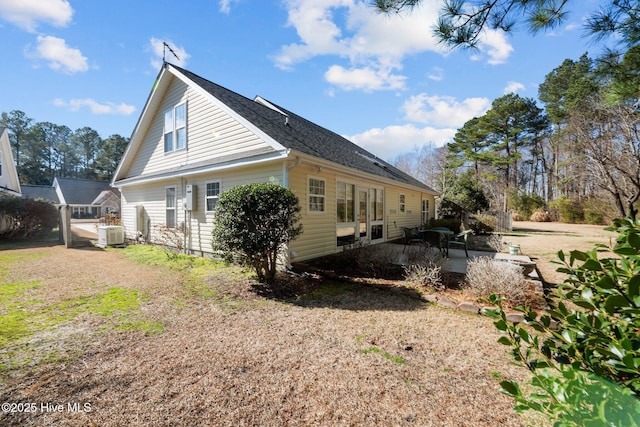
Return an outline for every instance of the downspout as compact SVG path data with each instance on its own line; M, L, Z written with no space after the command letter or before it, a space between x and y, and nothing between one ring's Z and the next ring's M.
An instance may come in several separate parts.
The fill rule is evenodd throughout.
M283 185L285 188L289 188L289 171L296 167L300 165L300 160L299 156L297 156L293 165L289 166L287 164L287 159L283 160Z

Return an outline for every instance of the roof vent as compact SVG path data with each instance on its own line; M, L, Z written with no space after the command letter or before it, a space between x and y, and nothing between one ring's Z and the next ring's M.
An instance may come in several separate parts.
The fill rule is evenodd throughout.
M285 120L284 122L285 126L289 126L289 117L287 116L285 116Z

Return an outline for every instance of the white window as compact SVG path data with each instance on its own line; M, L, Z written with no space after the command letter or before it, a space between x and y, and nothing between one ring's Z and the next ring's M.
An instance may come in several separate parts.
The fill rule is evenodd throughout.
M0 176L2 176L2 170L3 162L2 153L0 150Z
M166 226L170 228L176 228L176 187L166 187L165 199L166 209Z
M355 205L354 201L355 199L355 187L353 184L349 184L342 182L338 182L337 185L337 222L342 223L355 222L355 217L354 213Z
M212 181L206 183L206 193L205 197L206 213L213 213L215 210L220 193L221 186L219 181Z
M399 197L399 211L400 213L404 213L405 211L406 203L406 199L405 194L400 194Z
M429 200L427 199L423 199L422 202L422 223L423 225L428 223L430 218L429 217Z
M186 103L182 103L164 112L164 152L169 153L178 150L185 149L187 144L186 117Z
M309 212L325 212L325 199L326 195L325 188L325 180L317 178L309 178L308 183L308 208Z

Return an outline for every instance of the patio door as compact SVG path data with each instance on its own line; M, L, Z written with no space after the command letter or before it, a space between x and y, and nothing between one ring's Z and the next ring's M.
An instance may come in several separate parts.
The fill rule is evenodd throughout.
M358 227L359 237L361 242L369 240L368 231L370 226L369 211L369 193L368 189L364 189L358 188Z

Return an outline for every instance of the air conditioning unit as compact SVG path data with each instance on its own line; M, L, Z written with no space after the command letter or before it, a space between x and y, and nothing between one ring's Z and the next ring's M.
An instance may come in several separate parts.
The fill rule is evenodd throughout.
M98 242L97 246L104 248L108 246L120 245L124 244L124 228L121 226L98 226Z

